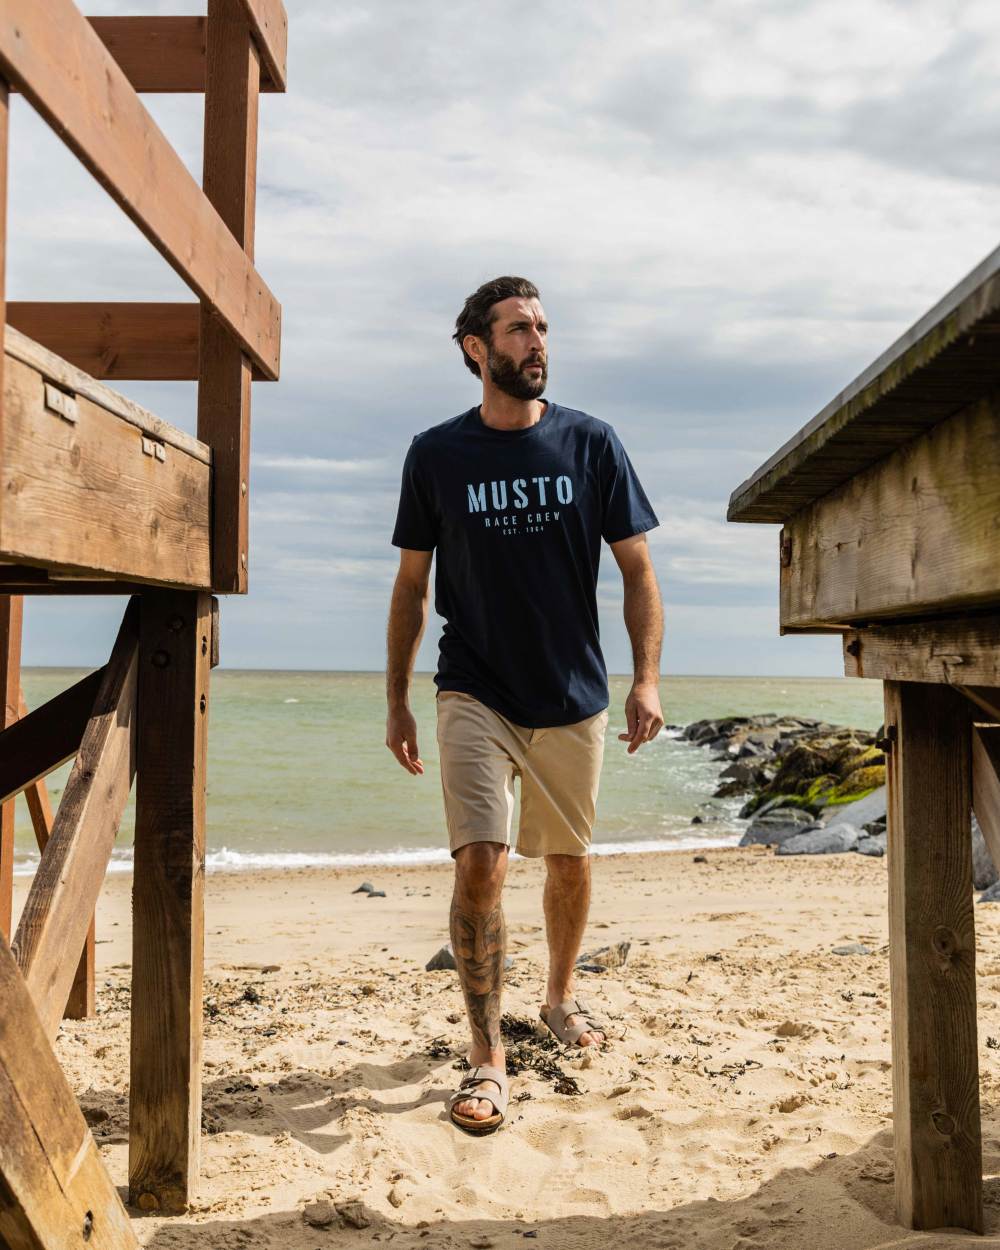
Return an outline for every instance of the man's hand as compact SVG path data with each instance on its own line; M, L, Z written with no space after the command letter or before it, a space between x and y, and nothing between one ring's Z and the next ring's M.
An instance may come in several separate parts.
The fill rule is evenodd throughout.
M390 710L387 718L386 745L405 769L413 775L422 775L424 771L423 763L418 754L415 718L408 707Z
M628 695L625 704L627 732L618 735L619 740L629 742L627 753L632 754L644 743L655 738L664 726L658 687L656 683L634 683Z

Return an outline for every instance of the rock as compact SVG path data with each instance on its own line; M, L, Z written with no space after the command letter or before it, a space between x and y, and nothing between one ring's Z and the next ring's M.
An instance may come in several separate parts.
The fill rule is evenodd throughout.
M885 820L887 809L886 787L883 785L855 802L835 806L824 811L822 815L830 817L828 823L846 823L862 829L866 824Z
M749 783L753 781L758 768L757 764L741 760L732 763L720 773L720 780L733 780L738 782Z
M832 953L839 956L862 955L871 955L871 950L861 943L851 943L832 948Z
M855 849L858 853L873 857L881 857L885 855L887 847L887 836L884 830L880 833L872 834L860 838Z
M693 863L707 864L707 860L706 856L702 855L697 855L693 857Z
M312 1227L326 1228L337 1219L338 1212L333 1203L326 1199L320 1199L306 1204L303 1210L303 1220ZM363 1227L367 1225L356 1225L356 1227Z
M375 887L369 882L364 882L351 893L354 894L360 893L371 894Z
M779 845L776 853L780 855L819 854L836 854L854 850L859 840L859 830L853 826L844 823L831 828L819 828L790 837Z
M581 956L576 961L577 965L584 964L596 965L604 969L610 969L622 966L626 961L631 945L630 941L622 941Z
M1000 881L998 881L983 892L978 902L983 903L987 903L1000 902Z
M443 970L456 971L457 967L454 957L453 949L450 940L431 958L425 966L426 971L438 971ZM504 961L504 969L509 970L513 965L513 958L507 955Z
M788 838L817 827L817 822L809 812L792 807L772 808L754 818L740 840L739 846L780 844Z
M348 1199L333 1203L336 1211L346 1225L358 1229L364 1229L370 1227L371 1223L364 1206L360 1199Z
M386 893L384 891L372 889L368 891L367 896L369 899L374 898L382 898L386 897Z
M972 814L972 851L973 873L973 888L977 890L986 890L1000 880L1000 876L994 863L975 815Z
M696 825L704 823L704 818L700 815L695 814L691 819L691 824Z
M387 1194L387 1199L392 1206L397 1209L403 1205L405 1198L395 1186Z
M84 1118L88 1124L92 1126L103 1123L109 1120L109 1113L105 1108L98 1106L83 1109Z

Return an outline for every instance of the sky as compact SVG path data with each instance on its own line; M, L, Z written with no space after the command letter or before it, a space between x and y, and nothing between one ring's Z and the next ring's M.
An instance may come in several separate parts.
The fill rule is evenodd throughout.
M480 394L449 335L466 294L500 272L526 275L539 286L550 326L549 398L607 420L618 430L662 524L649 538L666 611L665 673L827 675L843 672L837 640L778 636L778 527L725 523L730 492L997 244L1000 11L978 0L583 0L483 5L480 0L289 0L288 94L262 96L255 263L284 308L281 382L254 385L249 596L222 603L222 662L229 667L383 669L386 613L398 556L390 544L403 457L413 434L473 406ZM186 299L188 289L19 96L12 104L9 299ZM26 605L25 664L93 665L106 658L122 602L34 599ZM147 106L195 175L201 177L201 97L145 96ZM611 672L631 671L619 573L606 549L598 588L604 650ZM194 384L118 384L118 388L186 430L195 430ZM202 13L204 3L91 0L87 13ZM433 670L441 622L432 613L416 667Z

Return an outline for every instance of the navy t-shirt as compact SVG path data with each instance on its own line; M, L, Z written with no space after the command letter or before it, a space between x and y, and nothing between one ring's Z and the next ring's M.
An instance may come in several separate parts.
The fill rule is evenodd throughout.
M607 673L600 645L596 589L602 538L610 543L654 528L659 523L614 428L595 417L548 402L538 423L520 430L499 430L483 423L478 406L415 436L405 458L393 546L436 552L435 609L444 620L436 682L439 690L465 691L520 726L543 727L575 723L608 707Z

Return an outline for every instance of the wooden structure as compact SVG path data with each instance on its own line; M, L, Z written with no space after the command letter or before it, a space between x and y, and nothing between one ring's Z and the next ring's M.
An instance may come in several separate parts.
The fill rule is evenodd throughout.
M896 1195L900 1221L912 1227L983 1228L973 905L971 887L970 802L995 860L1000 865L1000 291L1000 248L919 321L736 491L730 501L729 520L780 523L780 615L782 632L841 632L846 675L882 679L885 692L885 749L888 775L888 856Z
M204 18L84 18L71 0L0 0L0 325L7 325L0 366L0 679L4 692L0 752L0 1246L48 1250L84 1243L103 1249L137 1246L127 1214L50 1046L61 1017L93 1010L93 914L133 778L137 786L134 866L129 1199L144 1210L178 1210L188 1203L197 1179L200 1125L205 773L210 667L218 660L217 594L247 591L250 382L278 376L280 308L253 264L258 96L285 87L286 21L281 0L208 0ZM9 93L21 92L187 283L197 299L183 304L3 303ZM19 686L23 595L119 594L128 606L106 665L42 707L27 710ZM204 176L199 186L139 100L144 90L205 93ZM198 379L197 438L184 433L107 387L107 379ZM13 797L25 793L42 856L12 939ZM51 810L43 778L70 757L76 759L57 811Z

